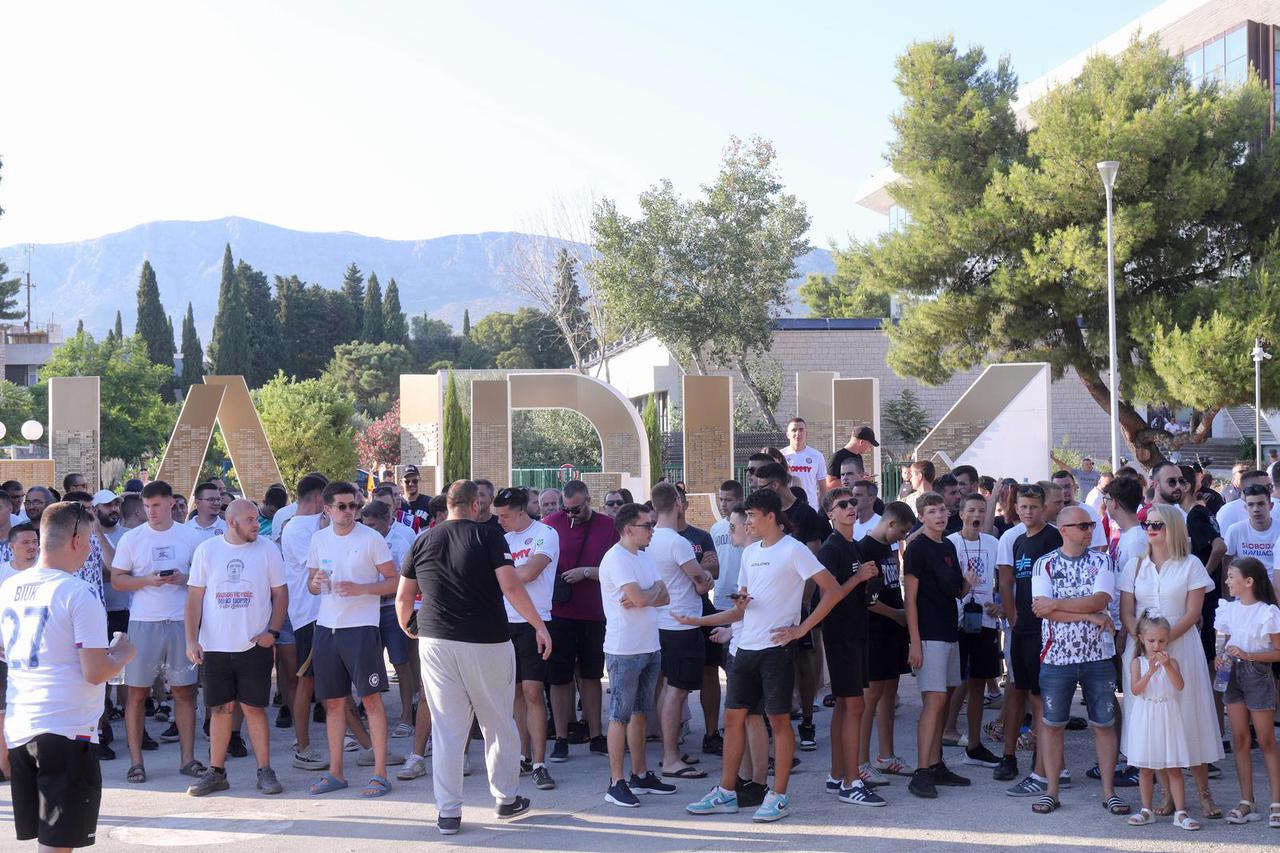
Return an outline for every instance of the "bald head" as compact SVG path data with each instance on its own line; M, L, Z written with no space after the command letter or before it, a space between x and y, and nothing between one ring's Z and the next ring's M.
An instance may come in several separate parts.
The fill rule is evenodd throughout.
M225 517L227 527L226 540L232 544L245 544L255 541L258 537L259 532L257 507L250 501L245 499L236 499L231 502L226 510Z
M1064 507L1058 514L1057 525L1063 539L1063 552L1070 556L1078 556L1084 553L1091 545L1093 534L1094 522L1086 510L1079 506Z

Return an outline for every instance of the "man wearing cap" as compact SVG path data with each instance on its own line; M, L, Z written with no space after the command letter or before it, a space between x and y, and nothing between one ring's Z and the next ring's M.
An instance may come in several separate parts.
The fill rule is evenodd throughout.
M415 465L406 465L402 475L403 495L397 515L397 520L410 526L415 533L425 530L431 522L430 503L430 496L420 492L420 471Z
M862 456L880 445L871 426L863 425L854 431L846 445L835 452L829 461L826 474L827 489L840 488L841 466L846 460L855 460L862 474L867 474ZM874 472L867 478L873 481L878 479L878 472Z

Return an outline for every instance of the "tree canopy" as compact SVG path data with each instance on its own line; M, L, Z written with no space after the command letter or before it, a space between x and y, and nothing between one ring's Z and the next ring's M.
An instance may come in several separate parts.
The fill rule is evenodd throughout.
M317 471L334 480L347 480L354 476L357 465L354 429L350 423L354 412L351 399L346 393L331 383L316 379L295 381L279 373L253 394L253 398L285 483L295 483L308 472Z
M333 357L324 375L327 380L347 393L352 399L357 410L363 411L376 418L386 413L398 397L400 374L412 372L412 358L407 348L398 344L352 342L335 346Z

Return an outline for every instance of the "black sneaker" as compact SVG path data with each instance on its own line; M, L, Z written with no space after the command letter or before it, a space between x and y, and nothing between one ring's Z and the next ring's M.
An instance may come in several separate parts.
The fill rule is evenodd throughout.
M153 717L160 722L168 722L173 716L173 712L171 706L167 704L161 704L156 708Z
M496 810L496 816L503 819L518 816L530 810L531 803L528 798L521 796L517 796L513 802L509 804L499 805Z
M811 722L801 722L798 727L799 747L802 751L814 751L817 749L816 736L816 726Z
M938 786L957 787L971 786L971 780L954 773L947 768L944 762L940 761L928 769L931 773L934 784Z
M173 722L163 731L159 737L159 741L166 743L178 742L180 736L175 722Z
M290 708L286 705L282 705L278 713L275 724L277 728L285 729L293 726L292 714Z
M888 803L870 788L862 784L856 784L849 788L841 788L837 797L841 803L873 807L885 807Z
M703 736L702 751L705 754L720 756L723 754L723 738L718 731Z
M976 748L972 748L966 749L966 754L962 763L971 766L977 766L989 768L994 768L998 767L1002 759L993 754L990 750L983 745L979 744Z
M160 744L150 736L144 729L141 749L145 751L151 751L158 750Z
M756 783L747 779L736 788L738 804L740 808L750 808L757 807L762 804L768 791L768 785Z
M569 743L574 744L581 744L586 743L590 740L589 729L585 720L574 720L569 723L567 730Z
M604 797L605 801L614 805L625 808L638 808L640 804L638 799L631 790L626 781L620 780L608 788Z
M608 755L607 737L602 734L591 738L589 748L591 753L601 755Z
M1128 766L1122 771L1117 769L1114 779L1114 786L1125 788L1138 787L1140 783L1140 772L1138 767Z
M237 733L233 733L230 737L227 752L230 757L241 758L248 756L248 750L241 734Z
M562 738L557 738L548 757L549 761L555 763L563 763L569 759L568 750L569 740Z
M1210 762L1207 766L1207 775L1209 779L1222 779L1222 771L1218 766Z
M1010 755L1004 755L999 761L993 773L993 779L996 781L1013 781L1019 777L1019 771L1016 756Z
M117 757L115 751L108 745L99 743L98 748L99 759L102 761L106 761L113 760Z
M540 790L547 790L554 789L556 785L545 765L539 765L532 768L532 781L536 788Z
M530 775L534 769L532 762L523 756L521 756L520 763L520 775L525 776Z
M664 782L655 775L651 770L642 778L632 773L628 786L632 793L652 795L668 795L675 794L677 790L676 786Z
M928 799L935 799L938 795L930 768L918 769L914 772L908 785L908 791L915 796Z
M450 817L438 816L437 821L437 826L438 830L441 835L455 835L460 831L461 825L461 816Z
M154 717L156 710L156 703L152 697L147 697L145 701L145 708L144 712L146 717Z

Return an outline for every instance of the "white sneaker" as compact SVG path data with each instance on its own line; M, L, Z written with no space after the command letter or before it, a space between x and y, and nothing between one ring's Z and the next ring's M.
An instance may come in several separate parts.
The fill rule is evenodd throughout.
M864 784L874 786L891 785L891 780L888 776L881 772L869 762L865 762L859 766L859 774Z
M403 781L408 781L426 775L427 771L427 762L425 757L414 754L410 754L407 758L403 766L396 774L396 778Z
M910 776L914 773L914 769L908 762L895 755L894 756L878 757L871 763L873 767L883 773L894 775Z

